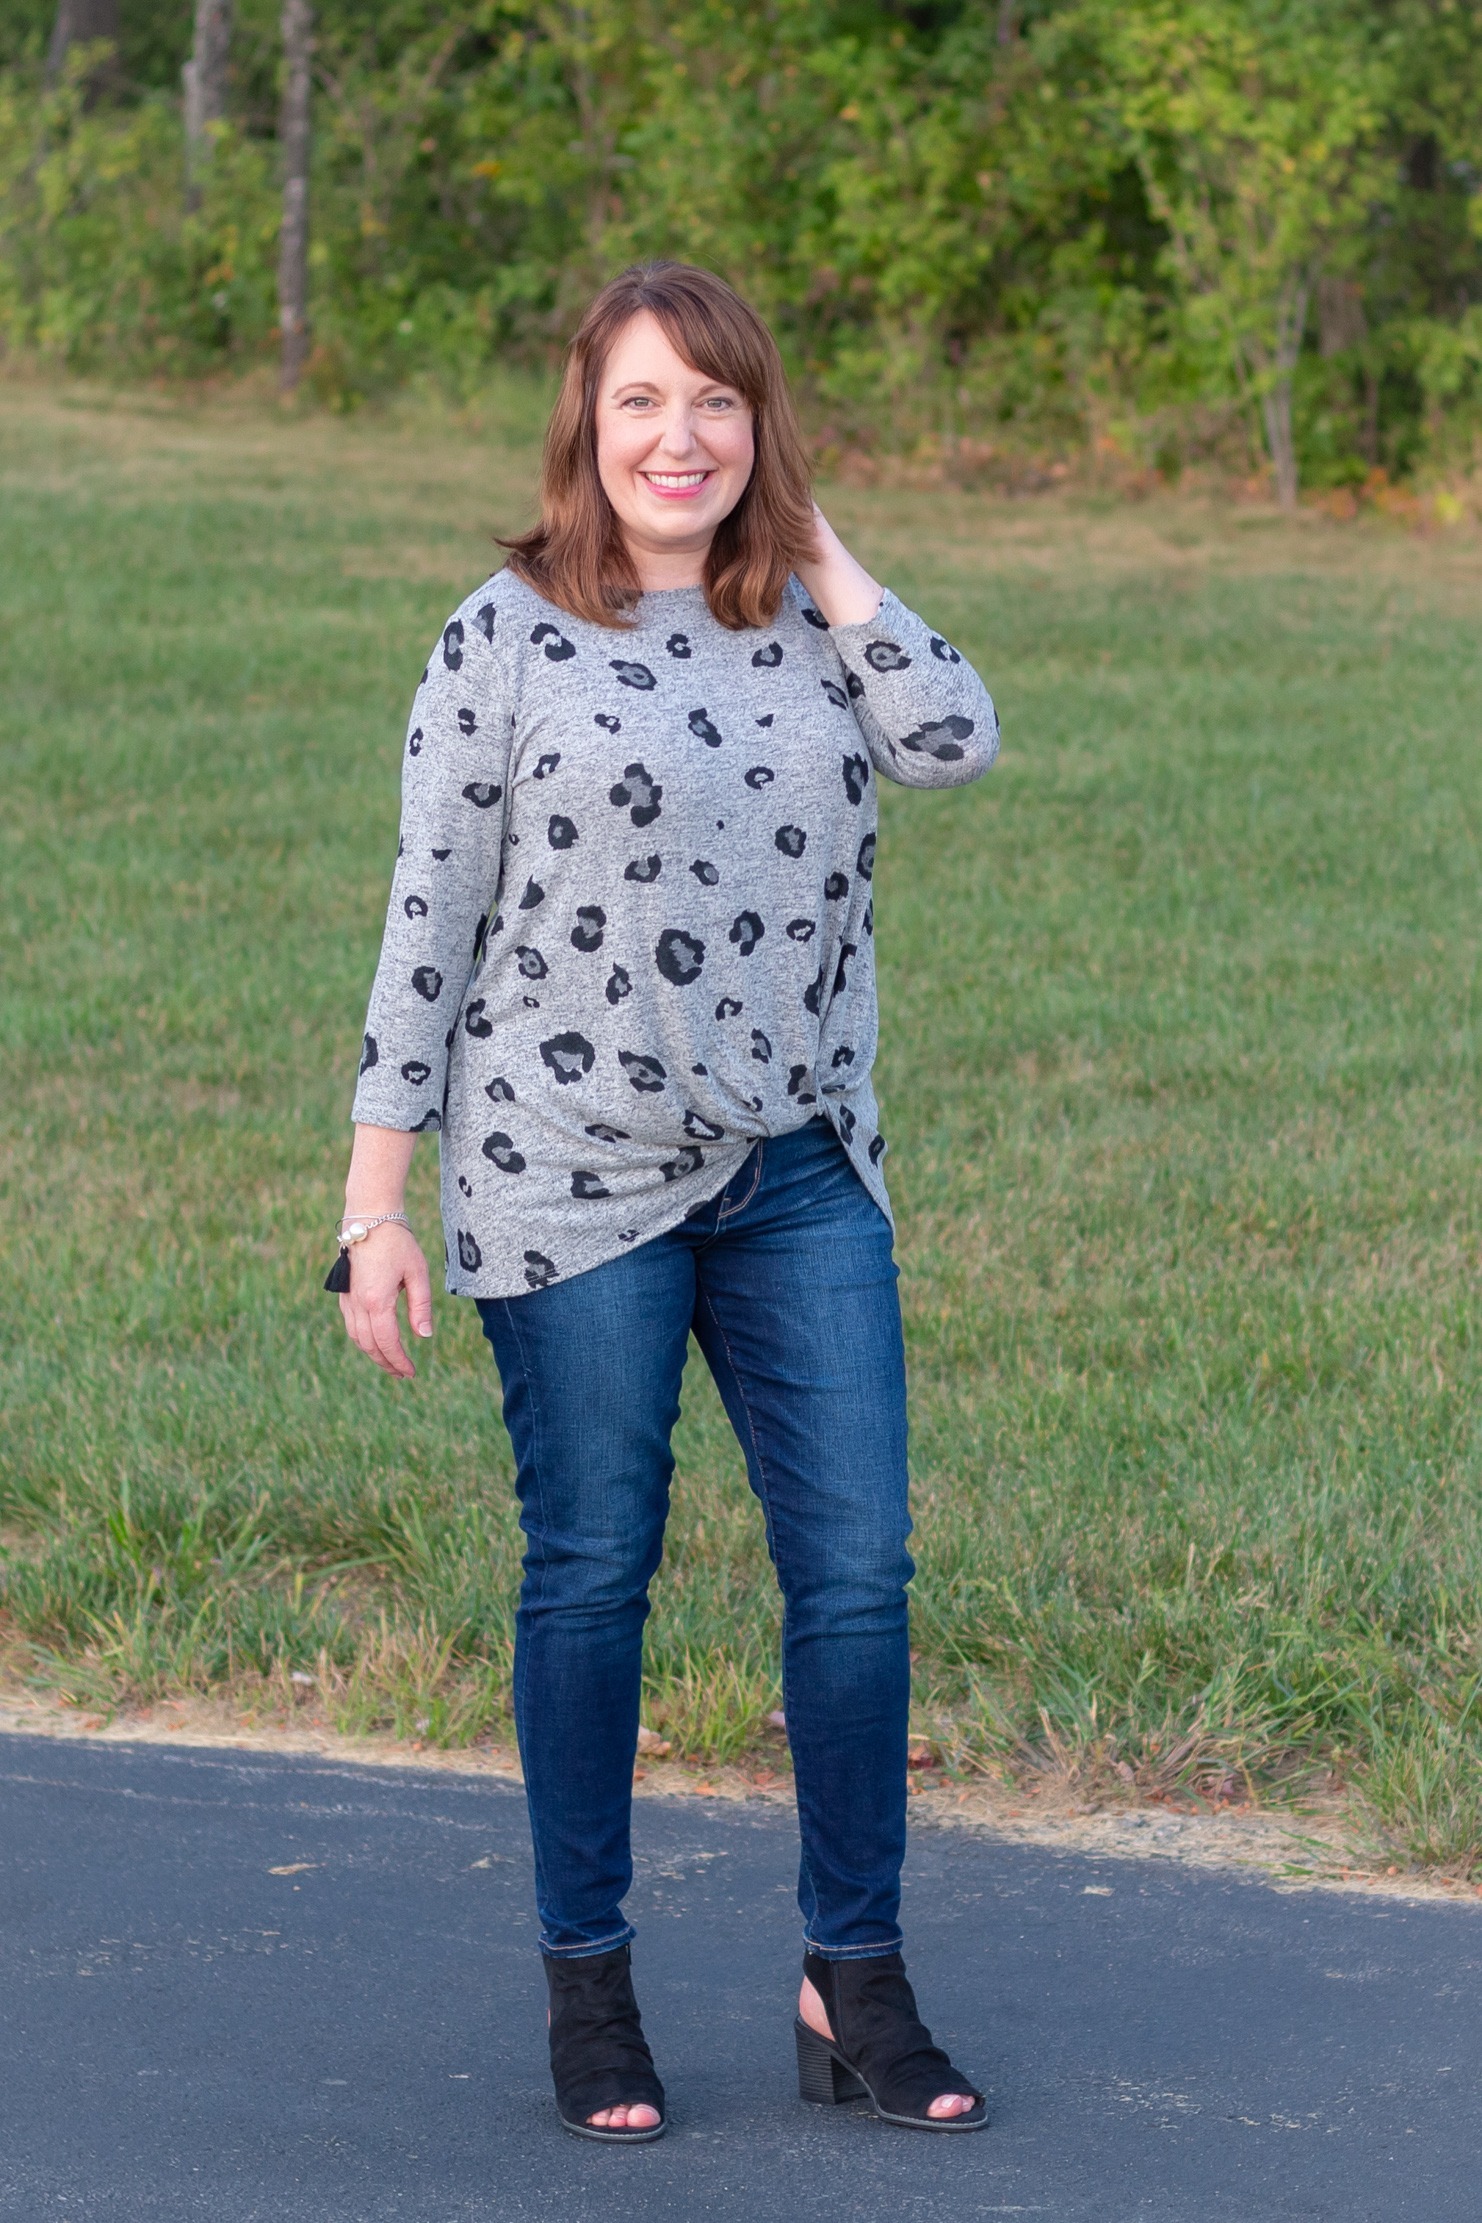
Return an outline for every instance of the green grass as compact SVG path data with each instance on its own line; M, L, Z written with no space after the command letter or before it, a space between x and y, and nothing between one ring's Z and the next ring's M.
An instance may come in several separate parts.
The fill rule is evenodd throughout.
M1220 1790L1351 1782L1406 1859L1482 1867L1482 1522L1479 1518L1476 1145L1479 835L1477 543L1164 503L1139 508L838 491L829 507L858 547L979 661L1005 714L1002 765L975 790L885 799L879 898L886 1105L912 1363L920 1717L958 1767L1064 1763L1097 1780ZM400 722L427 641L529 500L530 410L492 427L303 420L0 388L0 603L5 631L3 1055L2 1598L29 1672L95 1701L317 1670L338 1720L466 1740L504 1708L518 1551L493 1375L471 1307L440 1299L436 1347L414 1389L391 1387L346 1346L321 1279L343 1174L352 1068L393 849ZM648 1719L711 1761L755 1748L775 1695L776 1605L739 1459L699 1363L688 1374L675 1513L650 1636ZM430 1151L414 1179L413 1214L435 1240Z

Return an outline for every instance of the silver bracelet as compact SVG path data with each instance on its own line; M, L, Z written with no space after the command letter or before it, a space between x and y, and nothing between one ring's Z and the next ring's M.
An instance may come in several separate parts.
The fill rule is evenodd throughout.
M336 1235L343 1248L362 1242L375 1228L385 1224L410 1225L403 1210L371 1216L345 1214L336 1224Z

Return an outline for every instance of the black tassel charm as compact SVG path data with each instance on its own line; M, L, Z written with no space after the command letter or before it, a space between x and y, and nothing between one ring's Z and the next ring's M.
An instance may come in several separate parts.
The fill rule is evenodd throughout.
M347 1247L341 1246L338 1255L323 1284L324 1290L338 1294L347 1294L350 1290L351 1284L349 1251Z

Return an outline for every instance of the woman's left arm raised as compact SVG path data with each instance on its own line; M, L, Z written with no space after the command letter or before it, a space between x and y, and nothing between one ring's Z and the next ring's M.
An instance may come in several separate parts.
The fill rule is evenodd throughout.
M827 623L842 665L847 698L878 773L901 784L923 788L965 784L988 770L998 753L999 727L993 703L974 669L949 642L874 580L848 551L817 510L816 560L798 567L798 576Z

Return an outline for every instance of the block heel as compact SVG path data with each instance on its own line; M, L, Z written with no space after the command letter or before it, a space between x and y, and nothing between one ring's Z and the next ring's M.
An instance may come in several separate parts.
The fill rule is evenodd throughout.
M833 2105L868 2096L862 2081L838 2059L826 2041L799 2018L795 2022L799 2096L803 2101L820 2105Z

